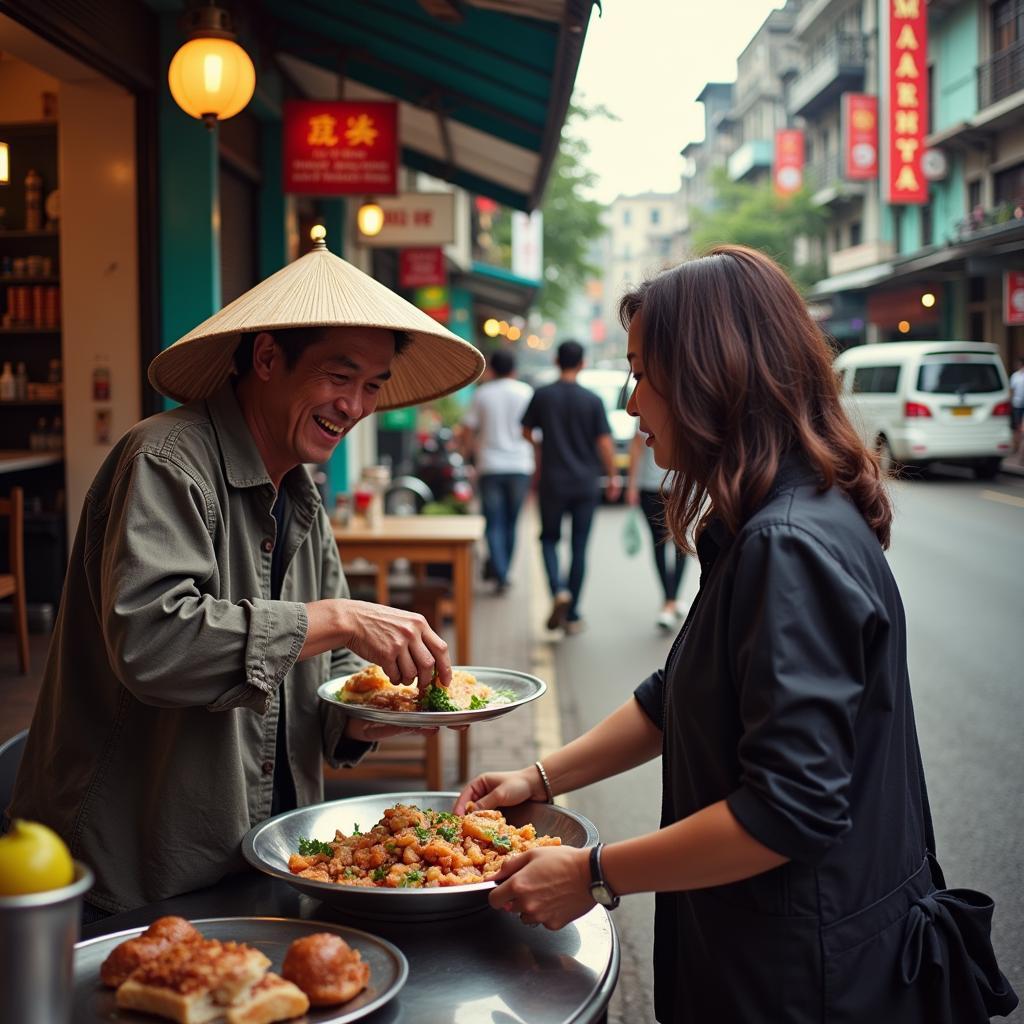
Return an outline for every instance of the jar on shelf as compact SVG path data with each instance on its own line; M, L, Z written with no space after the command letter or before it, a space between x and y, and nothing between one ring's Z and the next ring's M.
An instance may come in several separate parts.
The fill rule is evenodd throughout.
M42 229L42 178L38 171L31 169L26 174L25 183L25 230L30 231L38 231Z

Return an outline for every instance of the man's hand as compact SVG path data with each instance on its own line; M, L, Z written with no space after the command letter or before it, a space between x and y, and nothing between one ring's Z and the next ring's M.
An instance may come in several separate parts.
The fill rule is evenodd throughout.
M422 615L373 603L338 598L334 603L339 619L340 640L334 646L347 648L368 661L377 663L393 683L410 683L417 678L423 691L433 680L446 688L450 683L452 675L447 643L435 633Z
M586 913L596 904L590 891L589 851L568 846L539 847L506 859L499 872L492 877L497 886L488 896L492 908L518 914L523 923L531 925L542 924L550 930L557 930Z
M620 478L616 475L610 475L606 486L605 495L610 504L616 502L622 493L622 488Z

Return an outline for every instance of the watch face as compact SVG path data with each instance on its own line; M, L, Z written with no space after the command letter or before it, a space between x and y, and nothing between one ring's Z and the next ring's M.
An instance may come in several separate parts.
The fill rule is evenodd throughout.
M605 884L595 883L590 886L592 895L597 903L607 908L615 908L618 904L618 900L610 891Z

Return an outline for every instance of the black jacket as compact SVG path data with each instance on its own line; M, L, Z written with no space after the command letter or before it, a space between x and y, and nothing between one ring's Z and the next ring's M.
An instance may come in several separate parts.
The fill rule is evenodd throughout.
M878 541L853 504L835 487L822 493L805 462L787 458L770 496L734 537L714 520L697 543L702 572L699 595L663 670L641 684L635 695L649 717L664 731L662 827L723 799L744 828L764 845L792 859L782 867L739 882L698 891L657 894L655 932L655 990L658 1021L696 1024L842 1022L930 1024L941 1019L932 986L901 967L912 942L910 919L934 887L926 858L927 810L907 669L905 620L900 595Z

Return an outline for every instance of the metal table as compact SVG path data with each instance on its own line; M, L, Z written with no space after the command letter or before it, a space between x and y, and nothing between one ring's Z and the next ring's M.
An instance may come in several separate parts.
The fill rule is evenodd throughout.
M409 960L409 981L394 1000L364 1019L369 1024L590 1024L605 1021L607 1006L618 977L620 961L619 941L607 912L599 906L559 932L525 927L516 916L487 909L455 919L419 924L384 922L344 915L280 882L248 871L212 887L107 918L81 929L83 940L147 924L161 915L174 914L189 918L240 916L274 916L339 922L384 937L399 947Z

